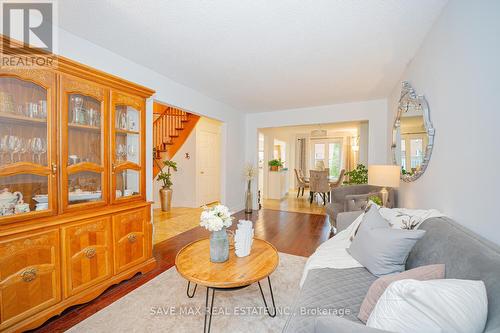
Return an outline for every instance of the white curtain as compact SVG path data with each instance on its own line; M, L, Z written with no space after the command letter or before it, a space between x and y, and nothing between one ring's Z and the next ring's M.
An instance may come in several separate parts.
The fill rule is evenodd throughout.
M297 153L298 158L297 163L298 169L303 170L304 173L306 173L306 158L307 160L306 151L306 138L299 138L297 143L298 147L297 152L298 150L298 155Z

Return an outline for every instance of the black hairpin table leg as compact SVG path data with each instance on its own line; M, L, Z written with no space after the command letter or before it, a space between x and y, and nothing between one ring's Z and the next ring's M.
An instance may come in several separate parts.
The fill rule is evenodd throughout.
M197 286L197 284L195 284L195 286L193 290L192 294L190 294L190 283L192 282L188 281L187 291L186 291L188 298L193 298L196 292Z
M269 275L267 278L268 280L269 287L272 303L273 309L273 313L270 312L261 286L260 281L258 283L259 287L268 315L272 318L274 318L276 315L276 308L273 293L272 287Z
M205 310L204 323L204 333L210 333L212 315L213 309L215 290L214 288L207 287L206 296ZM210 305L210 308L208 304L209 302L209 293L211 289L212 291L212 295ZM209 315L208 326L207 323L207 318Z

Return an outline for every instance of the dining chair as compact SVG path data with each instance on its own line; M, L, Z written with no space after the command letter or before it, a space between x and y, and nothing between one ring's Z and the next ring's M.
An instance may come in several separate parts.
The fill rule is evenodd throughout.
M328 171L324 171L310 170L310 203L312 204L316 194L320 194L323 199L325 206L327 201L327 196L330 191L330 186L328 180Z
M339 176L336 181L331 181L329 182L330 188L331 189L341 186L343 182L345 174L345 169L342 169L340 172Z
M305 195L304 194L304 189L309 186L309 182L305 180L303 176L300 175L300 170L294 169L297 182L298 191L297 193L297 197Z

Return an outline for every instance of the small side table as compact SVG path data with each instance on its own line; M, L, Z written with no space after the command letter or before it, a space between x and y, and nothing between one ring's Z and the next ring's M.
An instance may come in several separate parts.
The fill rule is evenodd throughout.
M234 251L230 251L229 259L223 263L213 263L210 261L209 248L209 238L190 243L180 250L176 257L175 264L177 270L188 282L186 294L190 298L194 297L198 285L206 286L206 293L205 308L210 310L205 312L204 325L204 332L210 332L214 300L216 291L229 291L241 289L249 286L254 283L258 284L265 307L269 316L273 318L276 316L276 309L270 276L278 266L279 260L278 252L274 246L268 242L260 239L254 239L250 255L246 257L240 258L235 255ZM267 278L273 310L271 313L260 282L260 281ZM191 284L195 287L191 289Z

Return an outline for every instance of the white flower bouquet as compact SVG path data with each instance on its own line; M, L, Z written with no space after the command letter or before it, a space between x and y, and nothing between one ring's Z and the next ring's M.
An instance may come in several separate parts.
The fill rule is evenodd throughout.
M218 205L210 208L206 206L204 210L201 214L200 219L200 226L206 228L209 232L218 231L231 226L233 218L230 215L229 210L226 206L222 205Z

